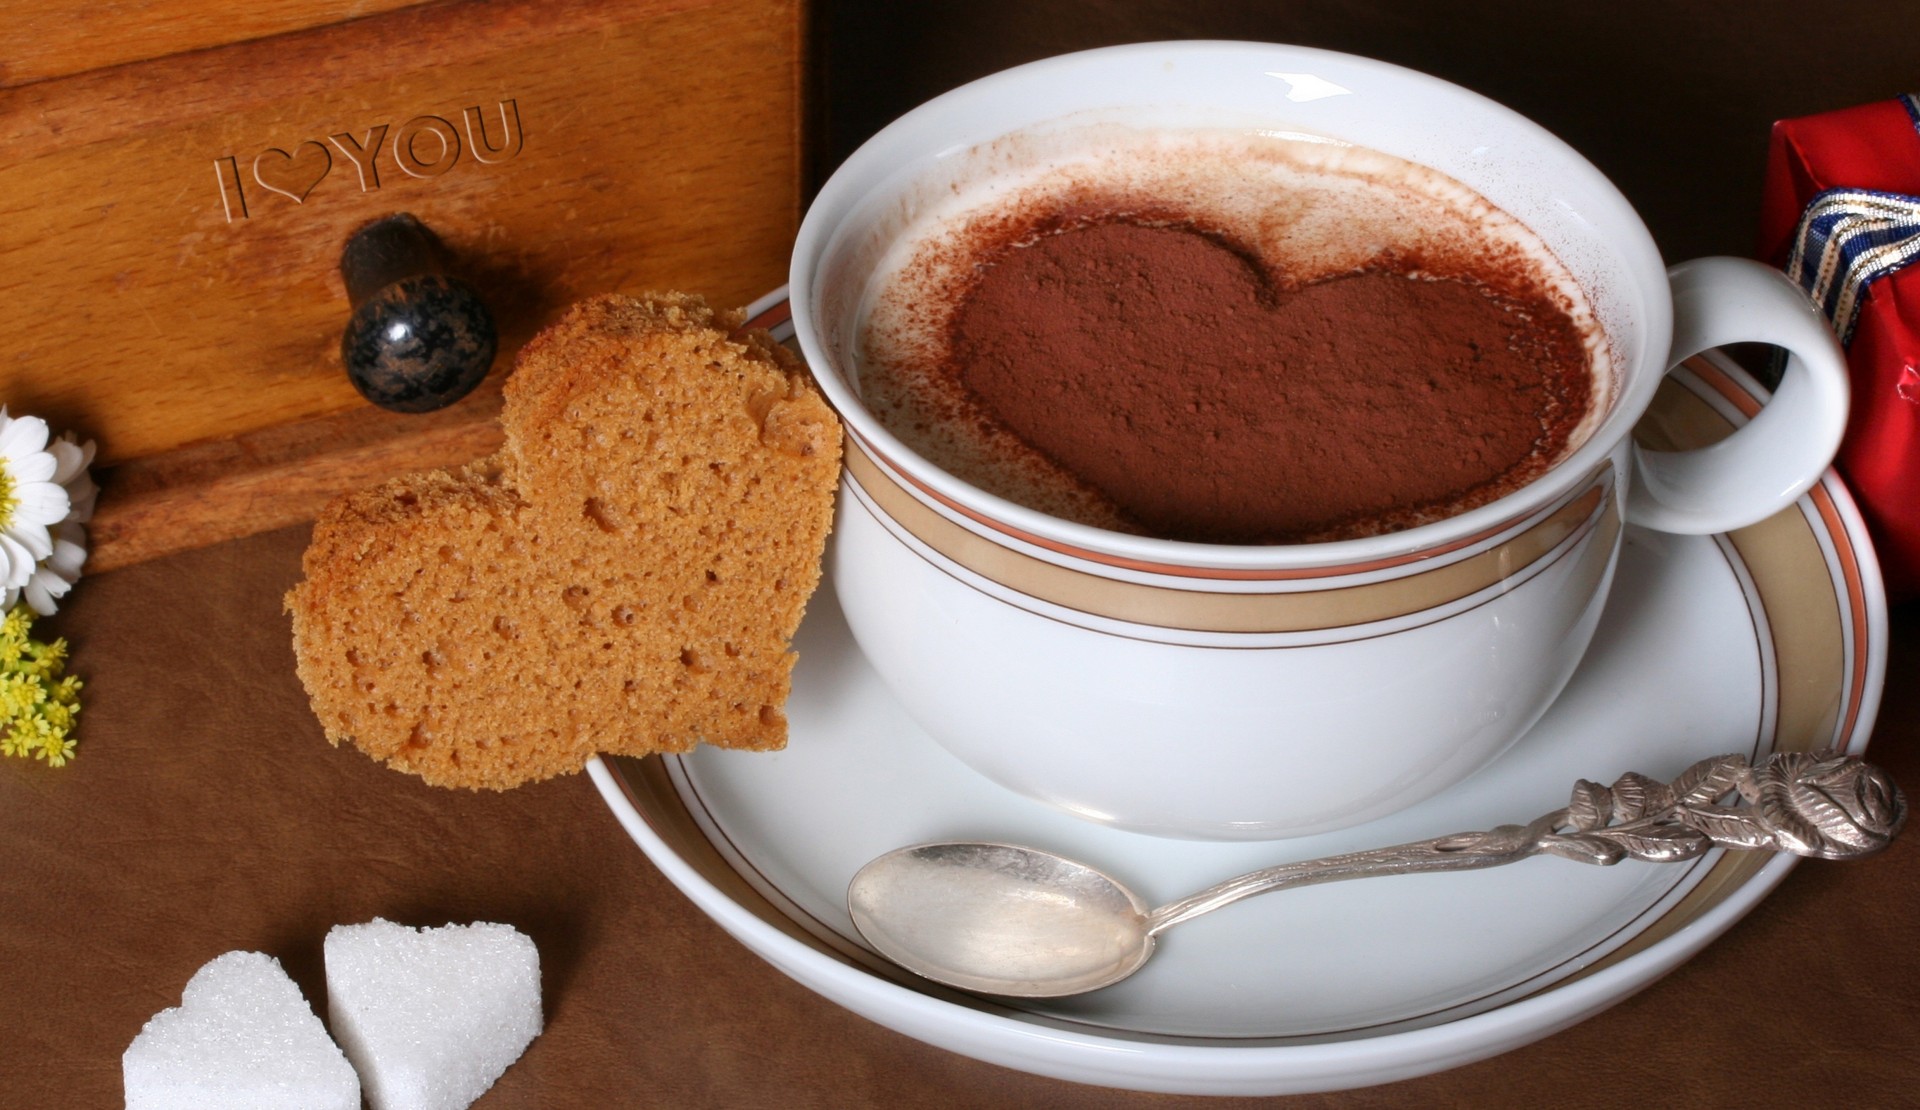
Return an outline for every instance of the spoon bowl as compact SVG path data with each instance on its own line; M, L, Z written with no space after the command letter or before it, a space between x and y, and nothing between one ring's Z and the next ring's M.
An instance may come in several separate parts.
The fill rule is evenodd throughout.
M1019 997L1058 997L1096 990L1130 976L1150 958L1155 944L1148 925L1148 908L1130 891L1093 867L1035 849L1001 843L942 843L906 847L884 854L863 867L849 886L848 905L857 929L881 955L926 977L969 991Z

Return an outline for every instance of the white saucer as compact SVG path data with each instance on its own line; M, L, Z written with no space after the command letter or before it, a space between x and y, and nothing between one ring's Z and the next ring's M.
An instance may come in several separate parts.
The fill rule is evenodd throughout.
M1871 731L1884 667L1886 624L1877 571L1846 490L1831 476L1789 512L1732 536L1686 538L1629 530L1607 614L1579 674L1546 719L1506 757L1449 793L1384 820L1332 834L1268 844L1211 844L1157 839L1095 826L1005 792L949 756L907 719L858 653L829 590L816 595L798 639L789 749L772 755L701 749L685 757L596 760L589 772L616 815L658 868L738 940L813 990L886 1026L963 1054L1035 1073L1109 1086L1200 1094L1275 1094L1356 1087L1442 1070L1531 1042L1620 1000L1690 957L1755 905L1786 874L1792 859L1717 852L1691 863L1600 868L1547 857L1492 871L1333 884L1260 898L1168 932L1152 964L1128 982L1075 1000L1010 1004L966 996L903 975L870 954L856 938L843 903L847 881L867 859L905 843L953 837L1009 840L1054 849L1108 868L1154 903L1259 866L1529 819L1563 805L1576 778L1608 782L1629 769L1667 779L1706 755L1836 746L1858 751ZM1727 364L1699 359L1658 401L1642 436L1687 445L1722 433L1754 406L1752 384Z

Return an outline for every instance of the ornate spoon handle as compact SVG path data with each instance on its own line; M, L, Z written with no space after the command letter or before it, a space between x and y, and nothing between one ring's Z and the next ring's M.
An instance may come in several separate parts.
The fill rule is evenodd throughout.
M1825 859L1855 858L1879 851L1897 834L1907 815L1903 794L1883 771L1854 757L1832 752L1777 752L1756 766L1737 753L1701 760L1668 784L1629 771L1608 788L1583 779L1575 783L1570 804L1524 825L1502 825L1486 831L1458 833L1407 844L1267 868L1236 877L1150 912L1146 921L1149 935L1251 896L1289 888L1365 877L1489 868L1545 853L1604 867L1628 858L1660 863L1692 859L1714 847L1779 851Z

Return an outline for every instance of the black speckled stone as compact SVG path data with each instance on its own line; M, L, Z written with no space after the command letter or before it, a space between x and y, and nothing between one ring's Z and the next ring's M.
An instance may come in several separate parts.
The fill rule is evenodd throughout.
M354 308L343 336L341 354L348 376L360 393L377 406L400 412L425 412L444 407L463 397L484 379L493 361L498 339L492 318L473 289L459 281L438 275L408 277L379 290Z

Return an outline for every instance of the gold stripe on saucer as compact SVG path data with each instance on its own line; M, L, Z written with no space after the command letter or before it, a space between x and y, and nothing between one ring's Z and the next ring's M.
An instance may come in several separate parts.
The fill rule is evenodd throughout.
M1843 608L1828 561L1812 524L1797 505L1727 536L1750 574L1768 626L1779 675L1786 676L1778 695L1775 750L1812 750L1834 743L1844 709L1852 686L1847 675ZM1647 420L1635 431L1641 445L1657 450L1686 450L1718 442L1734 430L1735 424L1694 392L1670 380L1663 384ZM1704 358L1687 364L1705 385L1726 397L1749 418L1759 410L1759 402ZM1818 510L1827 493L1817 486L1811 494ZM1845 537L1835 528L1836 543Z
M1598 565L1581 567L1582 573L1602 572L1619 526L1616 501L1608 496L1609 471L1601 470L1592 486L1530 529L1492 548L1419 573L1365 585L1280 593L1219 593L1126 582L1059 566L995 543L943 517L899 486L851 439L845 452L847 472L879 509L926 546L960 566L1019 593L1078 612L1146 626L1202 632L1239 633L1303 632L1352 626L1413 615L1467 597L1518 574L1556 549L1596 517Z
M1824 555L1806 519L1797 508L1728 535L1752 576L1767 618L1781 681L1775 739L1776 750L1811 750L1833 744L1847 687L1843 666L1846 657L1839 602Z
M1821 519L1817 525L1797 505L1727 537L1746 567L1773 646L1779 683L1772 751L1812 751L1850 741L1866 683L1867 618L1862 600L1859 564L1830 493L1817 484L1808 495ZM1727 852L1687 895L1629 942L1546 990L1558 989L1640 953L1681 930L1742 887L1774 858L1771 852ZM1715 444L1736 429L1736 424L1689 387L1670 379L1662 384L1648 413L1634 431L1637 442L1652 450L1688 450ZM1748 418L1758 411L1760 402L1710 360L1700 356L1685 364L1706 388L1722 395ZM1818 529L1824 528L1836 547L1832 564L1819 544ZM1833 577L1837 569L1846 583L1851 598L1843 604ZM1854 628L1853 668L1848 673L1847 626Z

